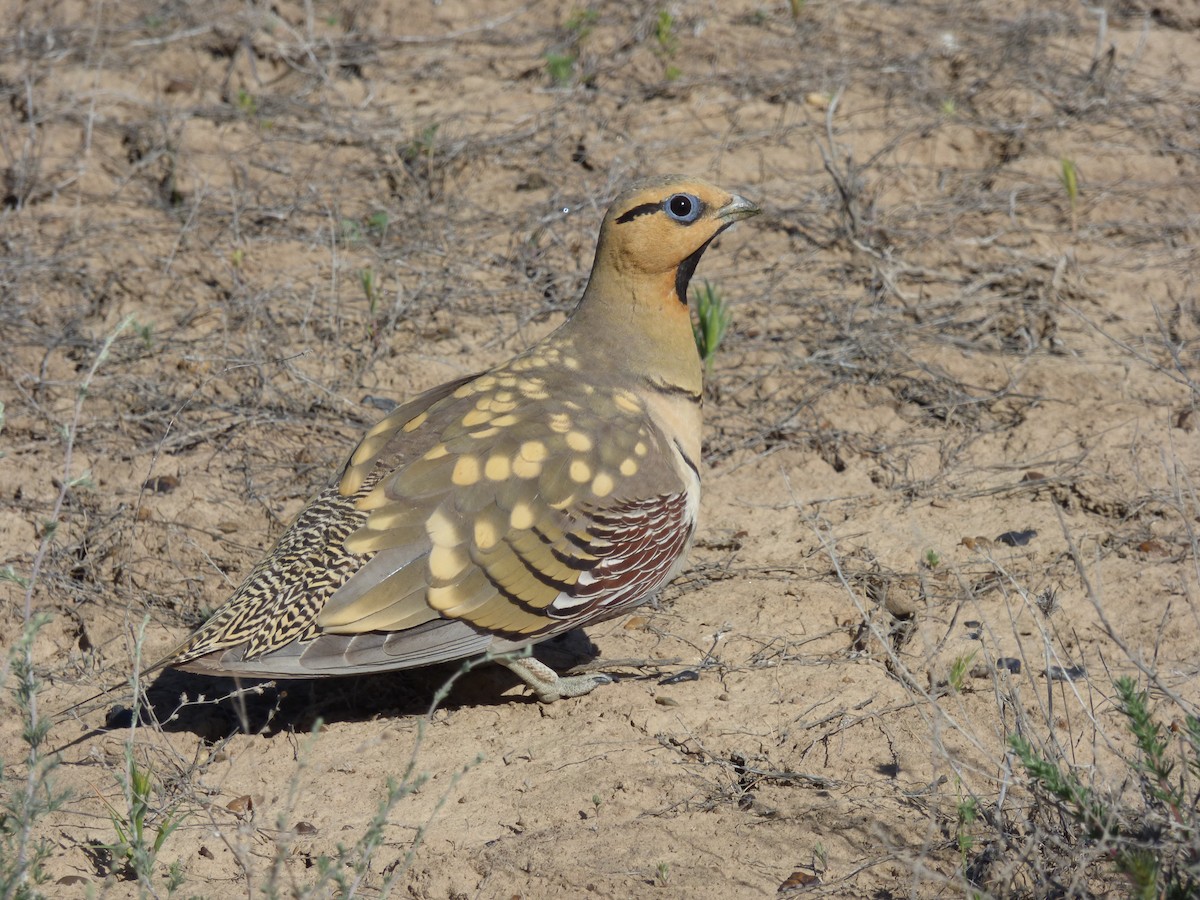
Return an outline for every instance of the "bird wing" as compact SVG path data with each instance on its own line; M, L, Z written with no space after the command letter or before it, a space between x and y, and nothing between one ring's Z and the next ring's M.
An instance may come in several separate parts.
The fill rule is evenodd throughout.
M367 515L364 524L344 541L348 552L374 555L329 598L316 620L327 634L403 633L437 619L455 621L520 642L536 639L617 613L666 583L689 544L694 521L693 485L681 474L675 449L649 419L641 401L627 390L586 385L572 398L546 395L543 378L500 370L466 384L407 431L414 436L427 427L440 437L420 458L396 469L389 462L402 433L355 455L343 478L343 492L358 492L375 466L387 470L356 503ZM404 642L392 640L393 653L400 654Z
M306 506L228 600L205 623L167 657L170 666L242 674L282 674L254 670L244 662L273 654L298 641L309 641L317 636L315 618L329 596L369 559L347 551L344 540L362 524L366 515L355 507L355 497L343 495L338 486L346 481L342 473L333 485L322 490ZM439 386L398 407L372 429L359 445L359 450L382 430L390 435L479 375L473 374ZM394 449L393 458L398 466L403 464L403 454L418 456L423 450L419 439Z
M492 648L512 649L617 613L663 586L675 574L689 545L694 525L698 481L632 391L583 384L568 396L549 396L539 366L518 359L508 367L446 385L399 408L366 434L333 484L316 497L225 606L176 654L174 663L202 670L275 677L398 669L473 656Z

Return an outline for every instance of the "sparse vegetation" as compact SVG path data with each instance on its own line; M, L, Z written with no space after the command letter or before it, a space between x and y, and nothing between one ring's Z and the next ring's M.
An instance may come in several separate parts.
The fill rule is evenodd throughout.
M379 301L378 290L374 273L372 269L368 268L364 268L359 272L360 282L364 296L367 301L369 314L374 319Z
M956 844L961 858L961 865L964 875L968 875L968 863L971 852L975 848L976 840L974 833L979 816L978 799L968 796L960 798L956 808L957 822L955 833Z
M239 89L236 98L236 106L238 111L243 115L249 117L257 116L258 112L258 105L256 100L252 94L244 89Z
M706 368L710 373L717 352L732 321L732 312L716 287L706 280L702 286L692 292L692 305L695 311L693 325L693 331L700 356Z
M657 14L654 32L658 53L663 60L664 68L664 76L667 81L676 81L683 71L674 63L679 45L676 30L676 21L674 16L668 9L660 9Z
M1070 215L1070 226L1073 234L1078 230L1078 223L1077 214L1079 195L1079 180L1078 171L1074 161L1067 157L1063 157L1060 162L1061 174L1061 182L1068 200Z
M152 888L158 855L166 841L182 822L184 817L175 804L169 804L165 810L156 809L156 784L151 770L140 765L133 756L131 748L127 748L125 771L121 780L121 789L124 803L121 809L106 801L116 839L104 846L127 879L137 880L148 888ZM169 875L169 882L176 888L182 882L179 867L173 866Z
M42 865L51 852L50 841L42 829L45 819L64 807L71 797L55 778L60 759L47 747L51 721L39 706L40 683L32 666L32 645L38 633L48 623L48 616L34 616L25 627L19 641L10 649L0 673L0 689L11 690L19 716L20 736L24 746L24 759L15 759L9 755L15 747L6 748L0 760L0 896L5 900L31 900L43 896L42 887L49 878ZM17 775L23 765L24 775Z
M664 861L659 861L656 867L656 876L655 881L658 886L665 887L669 885L670 881L670 867L668 863Z
M547 51L545 57L547 71L553 84L558 87L567 87L574 81L576 58L575 54Z
M515 6L490 13L458 5L149 4L18 4L0 28L0 655L5 715L0 717L0 899L69 896L533 896L591 885L596 896L860 895L1033 900L1195 895L1199 596L1195 236L1200 190L1189 120L1200 105L1196 67L1178 53L1197 28L1168 4L1149 16L1127 4L770 4ZM632 178L682 169L706 176L760 203L765 215L723 233L691 282L696 341L706 368L701 520L689 566L650 606L545 651L620 675L620 683L554 708L528 703L502 672L476 671L443 697L444 670L242 687L171 671L70 713L71 704L130 677L145 645L155 659L223 600L385 409L425 388L505 359L557 323L582 290L601 209Z
M950 668L948 679L948 686L956 693L961 693L965 686L966 679L977 654L975 650L970 653L958 656L953 661Z
M1132 678L1122 677L1115 682L1117 705L1136 749L1124 759L1130 784L1134 786L1132 800L1121 797L1117 786L1088 786L1068 760L1060 758L1050 742L1038 749L1020 734L1009 737L1013 753L1028 777L1036 801L1053 811L1046 821L1059 823L1060 832L1054 836L1066 845L1094 844L1128 886L1128 896L1143 900L1186 900L1200 891L1200 719L1190 713L1166 728L1151 715L1148 691L1139 690Z
M678 48L678 39L675 33L675 18L668 9L659 9L655 25L655 38L660 51L667 56L673 56Z
M563 36L559 49L547 50L543 56L552 84L557 87L569 87L575 82L577 75L577 68L584 43L591 33L599 18L598 13L592 9L581 9L573 11L562 28Z

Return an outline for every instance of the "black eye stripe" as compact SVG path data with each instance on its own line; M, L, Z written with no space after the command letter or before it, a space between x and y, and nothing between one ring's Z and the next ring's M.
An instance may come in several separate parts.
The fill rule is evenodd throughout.
M616 221L618 224L628 222L642 215L652 214L661 210L661 204L655 203L647 203L632 208L617 218Z
M677 193L658 203L645 203L631 208L617 218L616 223L623 224L642 216L665 211L671 219L680 224L691 224L700 217L704 209L704 203L699 198L687 193Z

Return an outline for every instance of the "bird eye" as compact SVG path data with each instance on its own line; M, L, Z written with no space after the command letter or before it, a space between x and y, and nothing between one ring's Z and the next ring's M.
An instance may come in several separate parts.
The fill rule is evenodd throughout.
M675 194L668 198L665 204L665 208L669 216L680 223L689 224L695 221L699 216L702 209L701 201L692 195L680 193Z

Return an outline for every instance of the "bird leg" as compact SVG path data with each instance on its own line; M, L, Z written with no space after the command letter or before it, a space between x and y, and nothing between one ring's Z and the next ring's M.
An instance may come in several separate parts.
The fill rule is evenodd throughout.
M597 687L615 681L612 677L603 673L592 673L565 677L559 675L551 668L537 659L528 656L523 658L499 660L533 690L541 702L549 703L559 699L578 697L588 694Z

